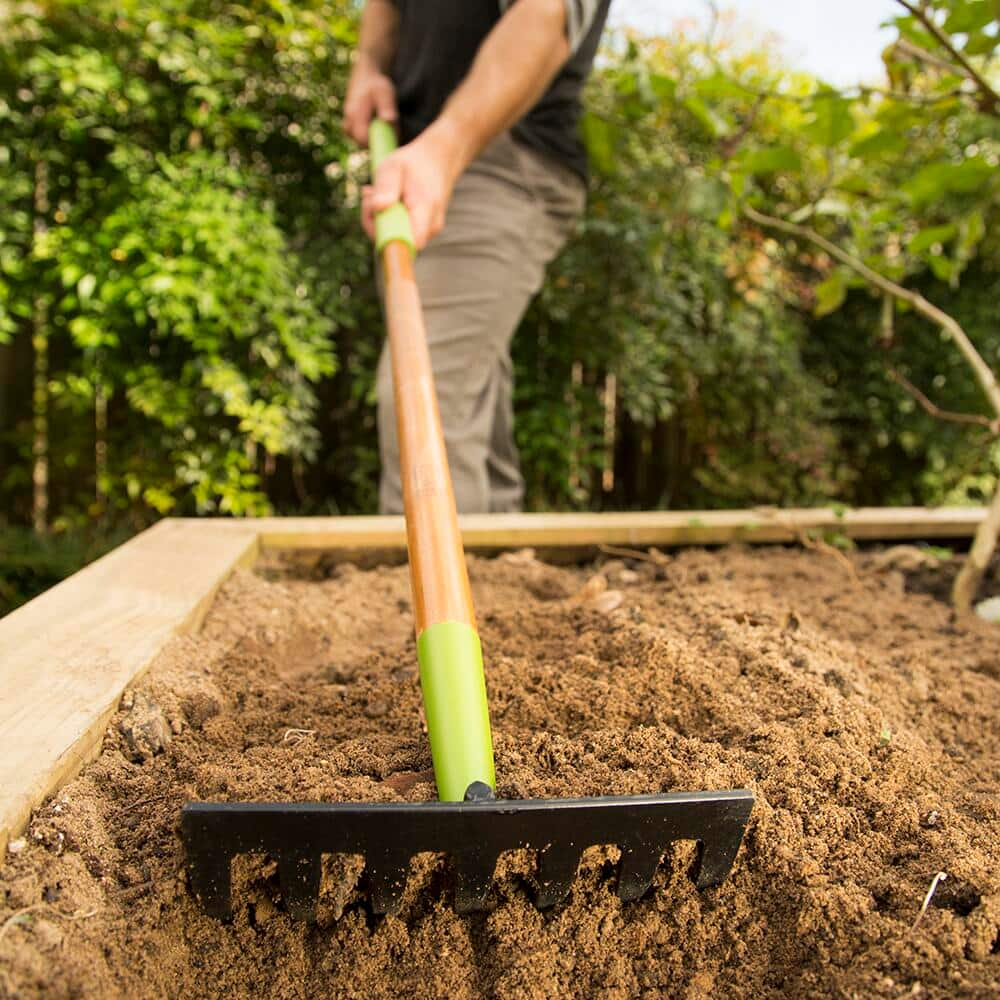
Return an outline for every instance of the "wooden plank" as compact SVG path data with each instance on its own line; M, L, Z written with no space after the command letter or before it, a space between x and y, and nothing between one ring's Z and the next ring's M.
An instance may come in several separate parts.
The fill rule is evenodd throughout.
M471 549L590 547L604 543L632 546L659 546L795 542L809 531L838 532L857 540L881 540L969 538L985 515L982 507L916 508L863 508L854 510L757 508L749 510L467 515L460 518L464 542ZM402 517L315 517L307 518L261 518L253 521L263 550L402 549L405 545L405 531ZM237 527L241 522L218 522L221 528Z
M167 520L155 526L0 620L0 731L4 753L0 757L0 859L10 838L24 827L32 811L99 750L105 729L124 688L142 673L173 634L198 628L218 587L235 566L256 559L256 531L251 527L220 532L210 522L198 525Z

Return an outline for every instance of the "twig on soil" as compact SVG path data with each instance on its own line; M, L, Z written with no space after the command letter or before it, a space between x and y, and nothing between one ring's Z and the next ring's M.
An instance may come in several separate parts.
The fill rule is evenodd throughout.
M797 533L800 543L804 548L822 553L830 556L840 563L855 584L861 582L856 568L849 558L841 551L821 538L812 537L805 531L800 529Z
M935 876L931 883L920 910L910 930L915 929L928 908L939 884L941 882L947 879L947 874L940 870Z
M97 906L86 912L81 911L71 914L64 913L47 903L41 902L21 908L8 917L0 928L0 943L2 941L9 929L22 922L24 917L33 912L44 910L49 914L71 921L86 919L92 917L98 913Z
M669 562L668 558L656 548L652 548L647 552L636 549L601 543L598 547L601 552L605 554L652 563L656 565L663 565Z
M282 743L289 743L298 744L311 736L315 736L316 730L312 729L293 729L287 729L282 739Z

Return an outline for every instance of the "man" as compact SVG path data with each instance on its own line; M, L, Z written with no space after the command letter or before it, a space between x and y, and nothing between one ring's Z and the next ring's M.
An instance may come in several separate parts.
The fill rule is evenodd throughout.
M511 338L531 298L542 285L545 268L570 236L585 202L586 157L578 136L580 90L591 67L611 0L367 0L362 16L359 45L345 103L345 130L363 146L373 115L397 122L402 146L381 165L373 185L363 193L362 221L371 236L373 215L400 200L407 205L420 254L415 265L457 504L461 512L520 510L523 487L513 432ZM384 514L403 511L390 365L384 348L377 376L378 421L382 467L379 504Z

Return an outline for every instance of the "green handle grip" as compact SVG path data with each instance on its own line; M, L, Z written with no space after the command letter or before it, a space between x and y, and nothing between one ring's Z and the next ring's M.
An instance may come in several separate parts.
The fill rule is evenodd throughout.
M462 801L470 785L480 781L495 790L496 784L490 724L480 642L477 632L471 625L455 622L440 622L429 626L420 633L417 641L422 693L439 799L443 801Z
M414 254L416 250L409 215L405 205L400 202L377 214L375 218L375 241L376 249L379 253L390 241L397 240L408 245ZM397 140L393 126L385 120L374 118L369 126L369 145L372 161L372 172L374 176L383 160L397 148Z

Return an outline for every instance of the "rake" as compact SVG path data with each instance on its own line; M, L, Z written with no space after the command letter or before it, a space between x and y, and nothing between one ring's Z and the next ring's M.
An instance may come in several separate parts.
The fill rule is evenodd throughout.
M419 803L271 803L194 802L182 807L181 829L192 890L207 913L224 919L232 915L231 860L242 853L262 853L276 859L281 890L288 912L305 920L314 917L320 891L322 855L340 853L365 855L369 904L375 915L396 911L401 904L411 856L424 851L448 854L454 869L454 906L461 913L487 908L496 862L504 851L526 848L538 851L536 906L544 909L562 902L571 891L582 851L591 845L617 845L621 851L617 891L623 901L635 900L648 893L662 857L675 840L697 841L698 852L690 873L699 889L723 882L734 863L754 802L750 790L702 791L552 800L500 800L495 797L496 782L484 670L413 265L415 248L406 207L398 203L376 218L376 248L381 257L396 408L420 680L439 802ZM376 119L371 125L370 144L374 168L396 148L393 127Z

